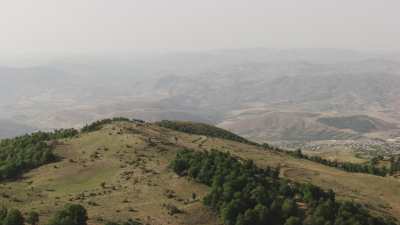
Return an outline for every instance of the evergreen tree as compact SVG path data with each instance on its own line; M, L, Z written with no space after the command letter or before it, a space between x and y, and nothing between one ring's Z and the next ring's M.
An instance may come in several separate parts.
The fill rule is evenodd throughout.
M27 219L26 220L27 223L31 225L37 225L39 221L39 214L37 212L31 211L28 215Z
M86 210L83 206L75 204L69 204L64 207L64 209L56 213L52 219L50 220L49 225L87 225L87 219L88 219Z
M290 216L292 217L289 217L286 221L284 225L302 225L300 218L294 216Z
M24 218L19 210L13 209L12 209L8 211L7 215L3 220L3 221L2 225L24 225Z

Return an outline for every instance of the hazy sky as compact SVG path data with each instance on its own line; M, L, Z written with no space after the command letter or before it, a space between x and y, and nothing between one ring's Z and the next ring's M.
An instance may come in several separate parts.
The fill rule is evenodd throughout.
M1 0L0 9L0 55L66 53L80 53L158 50L197 50L221 48L271 47L278 48L341 48L364 49L391 49L400 50L400 0L234 0Z

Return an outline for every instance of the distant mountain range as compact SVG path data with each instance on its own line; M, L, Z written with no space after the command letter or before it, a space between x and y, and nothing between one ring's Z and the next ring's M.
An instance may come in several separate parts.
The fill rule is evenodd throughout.
M10 118L28 126L49 129L63 127L78 127L100 118L118 116L134 117L154 121L165 119L199 121L218 125L257 141L301 141L361 138L376 133L383 138L392 137L400 122L400 54L361 52L347 50L315 49L280 50L276 49L244 49L155 55L143 57L88 58L56 60L48 64L29 68L0 68L0 77L8 82L0 83L0 118ZM342 122L349 123L355 127L341 127ZM370 126L377 128L364 130L357 128ZM323 119L332 117L338 119Z
M28 133L35 131L36 130L32 127L14 122L9 120L1 119L0 122L0 138L8 138L23 134Z

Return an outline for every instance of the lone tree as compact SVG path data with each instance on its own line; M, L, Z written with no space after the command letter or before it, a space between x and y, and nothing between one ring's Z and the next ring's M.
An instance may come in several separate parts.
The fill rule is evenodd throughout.
M0 224L2 224L2 222L7 216L8 209L3 206L0 208Z
M64 209L56 213L55 215L50 221L49 225L87 225L87 219L88 221L87 213L86 209L82 206L77 204L67 204Z
M27 223L31 225L37 225L39 222L39 214L37 212L31 211L28 215L28 216L26 220Z
M24 225L24 219L20 211L15 209L12 209L8 211L7 215L4 219L2 225Z

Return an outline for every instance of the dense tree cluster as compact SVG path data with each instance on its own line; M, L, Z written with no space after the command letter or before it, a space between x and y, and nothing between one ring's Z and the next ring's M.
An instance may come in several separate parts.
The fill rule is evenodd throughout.
M57 130L53 132L37 132L10 139L5 139L0 141L0 180L17 178L19 176L23 173L29 170L50 162L56 160L56 157L52 151L54 147L48 142L51 140L72 137L77 135L78 131L74 129L67 129L65 130Z
M61 210L56 213L49 221L48 225L87 225L87 219L88 219L86 210L83 206L75 204L68 204ZM27 218L25 218L20 211L16 209L12 209L8 210L9 209L3 207L0 211L0 225L24 225L25 222L31 225L37 225L39 222L39 214L33 211L28 214Z
M211 186L211 191L204 199L204 204L218 212L225 225L334 225L374 225L395 224L388 220L372 216L365 208L358 204L350 202L337 202L333 191L325 191L311 184L301 184L287 181L279 178L279 170L271 168L260 169L251 161L244 161L234 157L229 154L218 151L204 152L196 152L188 150L182 150L177 155L175 159L171 164L171 168L180 176L188 176L198 182Z
M214 126L202 123L187 122L177 121L172 121L165 120L161 121L156 123L156 124L162 127L163 127L174 130L191 134L199 135L203 135L207 136L235 141L248 144L257 145L257 144L250 141L246 139L228 131Z
M108 119L104 119L96 121L90 124L85 125L81 130L81 132L88 133L86 132L91 132L99 130L105 125L109 124L113 122L130 122L131 120L127 118L121 117L116 117L114 118Z
M389 173L389 169L385 167L378 167L377 168L375 160L377 159L371 160L371 162L366 164L360 164L347 162L343 162L333 161L322 158L318 156L308 156L302 153L300 149L297 150L293 152L289 151L286 152L293 156L297 158L305 159L323 164L328 166L337 168L348 172L361 173L366 173L375 175L380 176L385 176Z
M25 220L22 214L19 210L13 209L8 210L8 209L3 207L3 208L0 209L0 224L3 225L24 225Z

